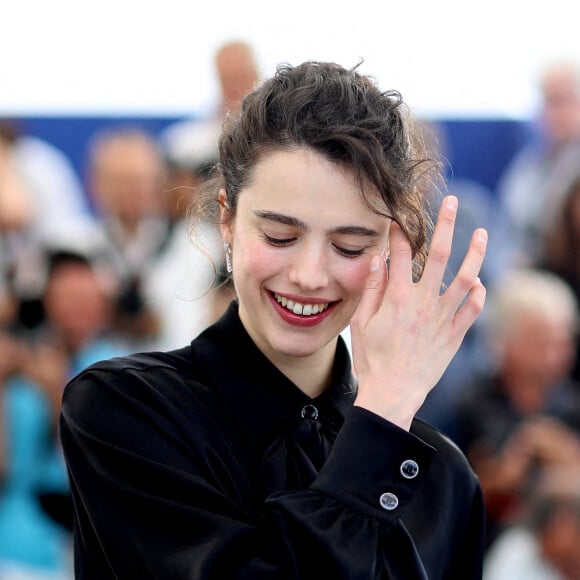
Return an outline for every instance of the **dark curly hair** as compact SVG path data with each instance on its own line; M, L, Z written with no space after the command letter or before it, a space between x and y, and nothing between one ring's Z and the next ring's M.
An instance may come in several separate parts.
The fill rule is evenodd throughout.
M225 119L219 143L218 162L210 179L192 207L193 214L218 220L218 191L225 189L231 216L235 216L239 193L252 181L254 167L263 156L273 151L310 148L336 164L352 170L359 185L362 198L372 211L391 218L399 224L409 239L415 260L416 274L420 274L424 265L427 241L431 226L427 195L440 176L440 164L426 155L422 142L422 131L407 109L398 91L380 91L372 78L358 73L357 68L347 69L333 63L309 61L297 66L283 64L278 66L276 73L244 98L239 116Z

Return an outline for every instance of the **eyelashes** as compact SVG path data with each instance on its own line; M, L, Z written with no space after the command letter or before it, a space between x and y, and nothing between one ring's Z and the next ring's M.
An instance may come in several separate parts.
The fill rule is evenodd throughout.
M281 247L289 245L297 239L295 238L277 238L266 235L268 234L263 234L264 239L270 244L275 246L279 246Z
M351 250L337 246L336 244L332 244L338 252L347 257L356 257L362 255L364 252L364 247L363 249Z
M296 237L288 238L278 238L263 234L265 241L271 245L278 247L285 247L290 245L298 239ZM353 258L357 257L365 253L365 248L353 250L345 248L333 243L333 247L335 248L337 252L346 257Z

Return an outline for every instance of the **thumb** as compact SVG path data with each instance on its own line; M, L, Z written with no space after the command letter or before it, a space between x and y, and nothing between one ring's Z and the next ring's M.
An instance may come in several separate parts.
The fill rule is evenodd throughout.
M388 281L388 272L385 260L381 255L373 255L370 261L368 274L359 304L351 321L351 325L364 327L366 324L379 309L382 304Z

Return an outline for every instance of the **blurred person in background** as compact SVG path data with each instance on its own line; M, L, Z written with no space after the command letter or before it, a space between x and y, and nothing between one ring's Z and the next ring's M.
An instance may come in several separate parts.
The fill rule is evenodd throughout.
M207 175L207 171L217 160L217 144L223 120L228 114L235 115L239 112L242 98L256 86L260 77L259 70L252 46L247 42L240 40L232 40L220 45L214 56L214 68L220 90L220 98L214 110L208 117L199 119L188 119L171 124L159 137L160 143L169 167L169 187L189 186L196 187L199 183L199 178Z
M116 327L133 349L177 347L193 337L220 316L231 296L211 289L218 278L212 267L212 258L221 258L222 247L216 225L201 224L199 233L205 246L215 252L207 256L195 246L185 219L185 211L195 190L182 187L170 187L167 183L166 166L157 143L151 135L136 127L113 127L96 135L89 149L89 189L118 268L122 285L114 320Z
M0 119L0 321L5 308L17 308L20 322L32 325L36 323L37 312L36 307L43 285L41 260L44 246L56 236L81 235L89 228L93 220L81 182L69 160L64 153L44 140L22 133L13 122Z
M4 463L4 477L0 484L0 578L7 580L17 579L36 580L53 578L60 580L70 568L70 534L66 529L55 522L45 513L37 497L38 486L44 483L45 466L49 456L52 442L53 416L50 405L41 389L23 372L27 356L25 343L10 333L3 331L0 336L0 441Z
M564 200L552 227L546 233L546 243L539 264L546 269L555 273L568 283L575 294L578 301L580 301L580 165L578 171L578 176L572 183L565 196ZM573 373L575 378L580 381L580 341L578 341L575 364Z
M15 169L9 154L9 148L2 136L3 127L0 121L0 332L9 328L18 323L19 307L19 300L15 293L13 284L14 264L14 254L11 245L13 235L17 235L30 224L32 208L29 195Z
M88 256L66 248L54 248L47 257L48 268L43 295L41 321L36 328L4 333L1 338L0 367L0 392L4 445L5 483L0 493L0 576L3 580L14 574L52 574L51 578L58 578L69 571L71 559L70 549L71 511L67 477L58 440L56 420L65 382L92 362L125 353L121 343L111 334L110 324L114 301L115 282L112 271Z
M488 543L493 542L499 532L515 518L519 517L523 493L537 475L546 466L571 464L580 466L580 389L570 375L574 357L578 315L577 302L569 287L556 275L540 270L527 269L515 271L506 276L491 290L486 321L492 367L477 377L451 414L446 430L466 454L480 479L486 502L488 526Z
M214 56L214 68L220 88L220 99L211 115L207 118L189 119L172 124L160 135L159 142L167 167L167 179L165 193L171 232L160 254L152 266L145 282L145 292L160 314L160 333L156 344L162 349L180 346L220 317L233 297L232 285L224 284L225 273L221 271L213 272L212 263L223 263L223 245L217 227L208 221L198 225L197 231L201 244L193 243L186 231L187 225L183 219L185 208L189 205L188 196L196 194L210 176L217 159L217 143L223 121L227 115L237 116L244 96L255 87L259 79L259 70L253 49L249 43L241 40L232 40L220 45ZM210 254L206 256L200 247L208 249Z
M580 299L580 175L580 164L578 170L578 175L566 192L563 201L552 228L547 231L546 244L540 262L542 266L559 275L570 285L576 295L577 299Z
M223 243L216 225L206 220L200 220L195 229L195 236L186 219L187 209L190 202L190 197L196 195L196 190L173 188L164 191L168 224L167 236L156 254L143 271L141 286L144 301L155 311L158 321L158 333L153 341L156 348L167 349L176 348L188 342L221 316L234 295L230 285L224 282L223 273L213 265L223 263Z
M23 176L20 174L14 152L15 143L17 139L16 130L9 124L0 120L0 233L4 234L13 230L18 230L29 224L32 220L34 210L32 196Z
M484 580L578 580L580 575L580 471L577 467L560 467L546 470L530 492L522 515L517 522L502 533L490 549L484 562Z
M14 122L0 119L0 181L3 191L0 198L9 198L12 205L20 204L20 226L29 223L38 236L45 237L60 229L67 228L71 223L82 222L90 217L91 213L82 184L71 162L61 150L46 141L35 136L24 133Z
M149 305L143 295L143 276L165 242L168 234L168 223L167 208L163 199L166 182L165 166L157 144L152 136L138 127L114 126L100 131L93 136L88 151L87 187L94 205L98 219L104 231L114 257L122 284L114 320L116 327L135 348L143 348L157 339L159 332L159 320L154 308Z
M577 63L569 61L558 61L546 67L539 79L539 88L541 95L541 107L538 113L537 130L532 138L515 156L506 169L498 184L498 196L504 213L510 222L518 262L525 264L536 264L542 253L546 230L551 227L571 183L578 173L580 165L580 70Z
M42 303L42 322L29 334L32 358L27 373L37 379L37 383L43 386L52 403L55 417L59 414L63 385L72 376L94 361L109 358L127 350L122 338L115 334L112 322L116 294L120 288L113 267L75 249L63 248L49 249L47 260L48 268Z

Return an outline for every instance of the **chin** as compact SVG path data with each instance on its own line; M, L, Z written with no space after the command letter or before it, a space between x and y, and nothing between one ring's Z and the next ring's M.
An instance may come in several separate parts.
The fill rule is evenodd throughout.
M274 352L287 357L309 357L314 355L324 349L324 348L332 339L324 341L318 340L308 340L303 336L298 335L287 340L275 340L270 342L270 346Z

